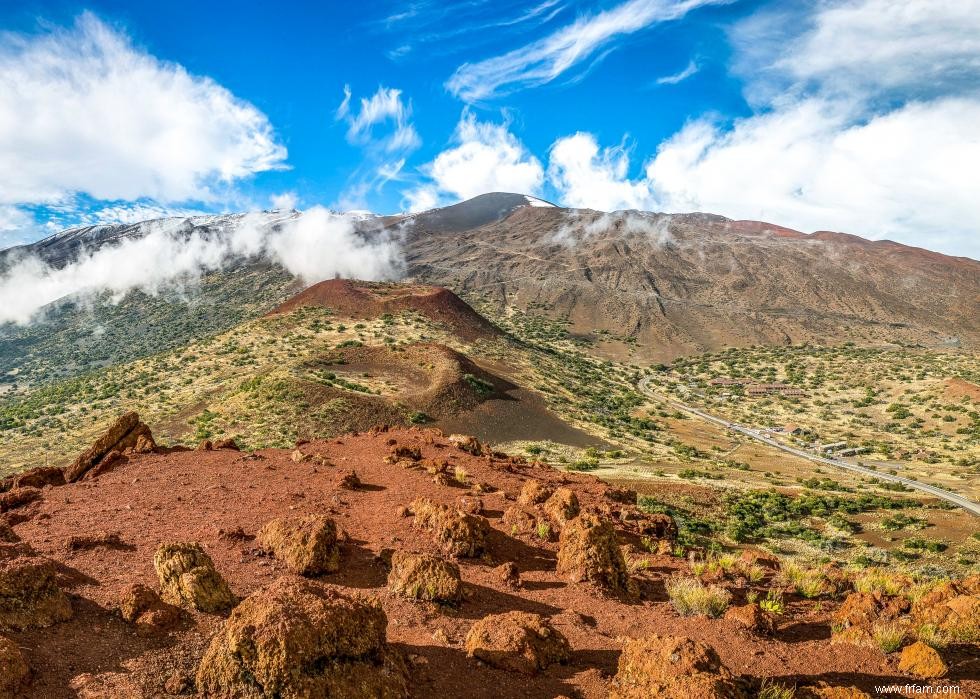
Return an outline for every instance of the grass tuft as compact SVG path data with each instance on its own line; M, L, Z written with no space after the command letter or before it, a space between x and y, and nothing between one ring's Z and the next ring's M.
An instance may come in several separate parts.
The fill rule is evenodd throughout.
M667 593L676 611L685 616L702 615L714 618L721 616L730 604L731 596L727 590L716 585L705 585L695 578L674 578L667 583Z

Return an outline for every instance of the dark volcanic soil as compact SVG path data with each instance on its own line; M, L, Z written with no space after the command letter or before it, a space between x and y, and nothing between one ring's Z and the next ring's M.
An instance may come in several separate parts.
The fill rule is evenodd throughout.
M674 557L646 555L652 565L637 573L645 601L628 603L604 597L588 587L567 583L554 573L557 543L512 536L500 516L527 478L569 483L585 506L606 502L607 485L590 476L562 473L545 466L514 464L503 458L474 457L454 447L436 431L415 429L365 434L303 445L300 451L321 456L328 464L293 460L289 451L265 450L252 455L229 450L181 452L135 456L94 479L46 489L40 501L12 511L18 536L62 564L62 580L76 610L75 619L46 629L8 634L22 649L35 674L29 697L75 697L69 683L81 673L101 674L89 685L106 687L104 696L167 696L163 685L174 672L192 675L208 639L223 620L220 616L189 612L186 626L169 636L141 637L111 610L122 587L137 581L159 589L151 559L160 542L200 541L236 594L243 596L287 573L278 560L256 553L255 542L229 533L255 534L266 521L282 515L327 514L350 536L342 551L340 572L316 579L321 583L380 599L389 619L388 640L410 658L412 692L416 697L605 697L622 646L621 637L638 637L652 633L688 635L712 645L735 675L782 678L791 684L804 676L871 690L874 684L909 681L897 671L897 658L865 647L830 645L828 612L787 597L791 609L805 610L784 619L775 640L753 637L730 621L679 617L665 600L663 580L686 565ZM392 443L420 447L425 458L448 461L467 470L469 482L490 483L501 491L482 496L492 529L487 560L459 560L467 596L457 609L397 598L386 589L386 570L376 555L384 548L424 552L434 550L430 537L396 511L422 495L447 504L469 491L463 486L437 485L429 473L384 462ZM572 644L571 662L529 677L491 668L466 656L461 643L472 624L487 614L514 609L546 614ZM119 531L123 546L66 552L68 536ZM493 566L515 560L524 585L516 591L499 580ZM352 467L365 485L354 491L338 488L338 472ZM980 682L954 667L951 681L962 684L964 697L980 690Z

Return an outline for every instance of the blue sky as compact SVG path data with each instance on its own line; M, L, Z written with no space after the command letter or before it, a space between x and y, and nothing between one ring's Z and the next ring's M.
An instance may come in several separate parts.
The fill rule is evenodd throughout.
M703 210L739 218L762 219L808 231L831 228L980 258L980 38L980 1L860 0L795 3L742 0L645 0L310 3L83 2L51 0L0 5L0 240L11 245L77 223L136 219L169 213L323 205L386 212L426 208L494 189L525 191L567 205L604 209Z

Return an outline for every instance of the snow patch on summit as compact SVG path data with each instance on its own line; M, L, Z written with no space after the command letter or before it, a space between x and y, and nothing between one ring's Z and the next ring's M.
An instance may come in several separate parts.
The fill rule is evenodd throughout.
M546 208L557 208L554 204L538 198L528 195L524 195L524 197L527 201L528 205L533 207Z

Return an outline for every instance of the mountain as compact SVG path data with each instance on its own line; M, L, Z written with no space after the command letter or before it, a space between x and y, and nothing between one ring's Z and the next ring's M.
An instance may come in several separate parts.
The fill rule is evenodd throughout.
M50 304L36 323L0 327L0 695L23 697L275 696L676 697L861 696L881 685L940 677L974 696L980 604L980 547L974 515L906 488L902 482L950 489L956 502L976 497L980 460L980 354L971 348L855 347L845 339L933 342L945 331L967 341L976 324L976 262L832 233L813 234L712 216L574 211L518 194L497 194L410 216L355 215L353 224L286 238L290 255L260 242L305 220L297 213L179 219L72 230L2 256L9 269L33 251L56 280L89 271L157 281L125 294L125 283ZM372 263L397 243L399 280L326 279L307 286L287 270L288 260L354 251ZM643 360L761 339L776 344L697 354L666 364L642 366ZM826 345L780 345L812 335ZM179 258L207 249L195 266Z
M612 213L526 206L506 207L516 196L493 194L459 204L453 218L475 224L465 229L446 230L441 221L419 216L408 230L406 253L411 278L452 288L463 296L488 300L499 314L508 308L533 309L571 322L570 331L588 334L598 329L638 343L640 357L657 361L724 347L763 344L870 342L975 345L980 337L980 262L940 254L887 241L870 241L851 235L827 232L808 234L760 222L734 220L706 214L658 214L630 211ZM501 208L507 213L491 221L466 211L480 212Z
M414 215L377 216L360 213L352 221L365 240L387 235L401 242L405 280L450 289L494 319L518 311L557 322L602 355L651 363L720 348L802 343L917 344L927 346L977 345L980 335L980 262L897 244L833 232L805 233L761 222L732 220L709 214L665 214L631 211L609 213L562 208L522 194L494 193ZM140 357L222 331L272 310L303 286L278 263L239 251L188 285L150 295L137 291L119 298L106 296L52 304L42 322L26 326L0 325L0 369L5 381L45 381ZM63 268L81 255L156 233L208 241L230 239L245 221L259 231L276 231L302 214L278 212L192 217L72 229L37 242L0 253L0 270L9 269L25 256L34 256L55 268ZM102 341L102 332L110 333L114 342Z

